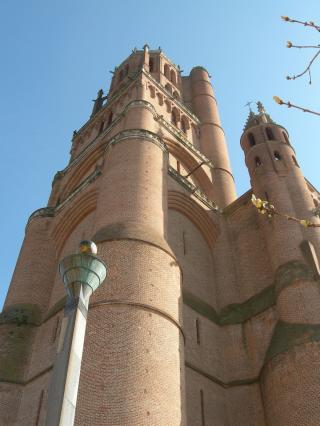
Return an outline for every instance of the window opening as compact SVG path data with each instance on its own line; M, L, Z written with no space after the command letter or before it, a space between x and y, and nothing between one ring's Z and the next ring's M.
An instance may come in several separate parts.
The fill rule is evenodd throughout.
M249 133L248 136L250 147L254 147L252 146L256 145L256 143L254 135L251 133Z
M154 72L154 60L155 59L151 58L149 60L149 72Z
M274 136L272 131L268 126L266 129L266 132L268 140L273 140L274 138Z
M262 165L262 163L259 157L255 157L255 166L258 167Z
M290 143L287 135L286 132L283 131L282 133L283 133L284 138L286 142L286 143L290 145Z
M196 330L197 344L200 345L200 325L198 317L196 320Z
M274 151L274 160L276 161L280 161L282 159L281 156L278 151Z

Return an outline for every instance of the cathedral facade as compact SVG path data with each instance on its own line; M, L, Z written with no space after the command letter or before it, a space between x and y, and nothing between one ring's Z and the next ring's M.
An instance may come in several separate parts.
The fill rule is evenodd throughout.
M304 178L286 129L274 122L259 102L257 113L250 112L240 141L251 180L252 189L237 198L224 134L210 77L204 67L196 66L187 77L160 49L152 51L147 45L141 50L136 50L115 69L108 94L99 91L90 119L73 135L70 162L65 169L56 173L47 206L36 211L29 217L24 240L0 320L0 425L40 426L46 424L48 393L57 352L65 303L65 292L58 271L59 260L76 251L81 239L93 240L98 246L98 255L109 266L108 278L90 299L75 418L75 426L111 426L318 426L320 415L320 305L319 277L320 229L315 227L305 227L281 216L261 215L251 202L252 194L270 202L287 215L319 221L311 212L319 204L319 192Z

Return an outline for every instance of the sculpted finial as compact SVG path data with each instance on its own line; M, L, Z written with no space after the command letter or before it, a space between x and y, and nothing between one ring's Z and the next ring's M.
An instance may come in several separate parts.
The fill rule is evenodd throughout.
M265 109L263 105L260 101L257 102L257 106L259 113L263 114L261 113L266 113Z

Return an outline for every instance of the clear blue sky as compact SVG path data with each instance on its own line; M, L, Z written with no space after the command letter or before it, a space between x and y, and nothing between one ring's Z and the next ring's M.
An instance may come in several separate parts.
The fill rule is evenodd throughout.
M110 81L110 71L127 56L136 45L139 49L147 42L152 49L161 46L168 56L188 74L193 65L203 65L211 72L216 91L223 125L227 135L230 155L239 196L250 187L239 140L247 114L245 102L261 100L274 120L288 129L300 163L306 177L320 189L319 162L320 146L318 141L320 133L320 118L278 106L272 100L273 95L319 110L320 63L314 67L314 85L308 86L307 78L291 82L284 79L287 74L301 71L312 52L284 48L287 40L303 44L319 44L319 34L314 30L285 23L280 20L280 14L320 23L319 0L272 0L265 2L250 0L164 0L160 2L141 0L108 1L104 0L15 0L2 0L0 8L1 80L0 110L1 126L1 210L2 240L0 258L1 283L0 306L6 293L23 238L26 221L34 210L46 205L55 172L64 168L68 162L71 136L74 129L79 128L88 118L96 92L100 87L107 89Z

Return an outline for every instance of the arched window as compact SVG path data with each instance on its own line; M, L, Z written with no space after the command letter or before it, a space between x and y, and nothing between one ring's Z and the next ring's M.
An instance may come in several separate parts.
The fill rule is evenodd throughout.
M155 98L155 88L153 86L149 86L149 89L151 98Z
M166 100L165 99L165 103L167 112L171 112L171 105L170 101Z
M186 118L184 117L186 116L182 116L181 121L181 130L185 133L187 133L187 131L189 128L189 124Z
M274 151L273 156L274 156L274 160L276 161L280 161L282 159L281 156L278 151Z
M152 72L154 72L154 60L153 58L149 58L149 70L150 74Z
M163 95L161 93L157 92L158 101L159 105L161 105L162 107L163 103Z
M319 205L318 201L315 199L313 199L314 205L316 207L320 206Z
M300 167L295 157L296 156L292 156L293 161L296 166L299 167Z
M128 63L125 67L125 73L124 71L125 76L127 76L129 72L129 65Z
M112 122L113 118L113 114L111 110L108 117L108 120L107 125L109 126Z
M176 84L176 75L174 70L171 70L170 77L171 82L174 84Z
M173 97L177 99L179 99L179 97L180 97L178 92L176 91L173 92Z
M254 135L251 133L249 133L248 136L250 147L253 147L256 143Z
M272 132L271 128L267 127L266 129L267 139L269 140L273 140L274 138L273 132Z
M167 63L166 65L165 63L164 68L164 74L166 78L170 79L170 69Z
M103 130L104 126L104 122L102 121L100 124L99 130L99 134L101 134Z
M173 109L171 113L171 121L176 127L178 123L178 121L177 114L175 109Z
M282 132L285 140L287 144L290 144L288 137L286 133L287 132L282 131L284 132Z
M122 68L119 72L119 81L122 81L123 77L123 70Z
M167 83L165 86L165 88L171 95L172 93L172 89L171 85Z
M262 163L259 157L255 157L255 165L256 167L260 167L262 164Z

